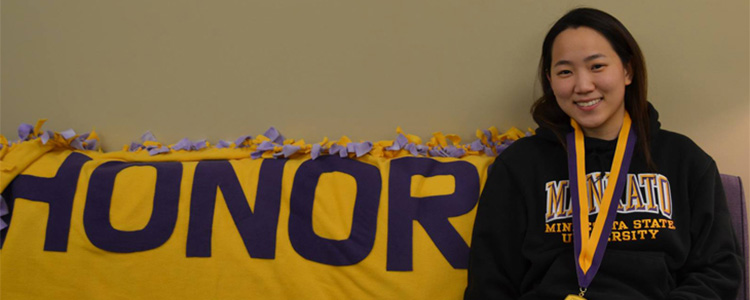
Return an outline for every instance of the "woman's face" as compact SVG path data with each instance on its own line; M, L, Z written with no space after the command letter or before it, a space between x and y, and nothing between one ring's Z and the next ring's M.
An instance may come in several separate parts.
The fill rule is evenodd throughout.
M563 31L555 38L552 47L551 69L548 75L552 89L558 104L563 111L580 125L586 136L609 140L616 139L622 124L625 111L624 101L625 87L631 83L632 76L606 38L594 29L582 26L577 28L570 28Z

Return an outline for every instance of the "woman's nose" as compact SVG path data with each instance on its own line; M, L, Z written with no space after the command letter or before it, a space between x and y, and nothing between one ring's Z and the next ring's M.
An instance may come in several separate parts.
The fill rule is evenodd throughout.
M585 72L579 73L576 79L574 90L575 93L583 94L588 93L594 91L595 85L592 78L590 74Z

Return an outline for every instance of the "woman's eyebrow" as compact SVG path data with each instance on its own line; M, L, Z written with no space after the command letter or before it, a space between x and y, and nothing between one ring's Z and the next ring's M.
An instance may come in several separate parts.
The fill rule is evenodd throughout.
M604 55L599 53L588 56L583 60L586 62L587 62L595 59L607 57Z
M556 62L553 66L553 68L558 66L561 65L572 65L572 63L570 61L566 60L560 60Z
M607 57L603 54L597 53L595 54L593 54L584 58L584 62L588 62L599 58L603 58ZM566 60L558 60L553 66L553 68L558 66L561 65L572 65L572 63L570 61Z

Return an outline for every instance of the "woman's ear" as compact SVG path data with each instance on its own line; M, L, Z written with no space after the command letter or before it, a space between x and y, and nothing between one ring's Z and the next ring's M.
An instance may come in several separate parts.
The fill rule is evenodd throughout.
M632 68L630 62L629 62L624 66L625 84L626 86L631 84L632 82Z

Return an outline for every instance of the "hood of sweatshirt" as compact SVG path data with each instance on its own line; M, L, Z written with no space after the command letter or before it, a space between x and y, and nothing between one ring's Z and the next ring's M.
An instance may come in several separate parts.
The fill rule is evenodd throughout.
M587 173L594 172L609 172L617 143L617 139L609 141L590 137L586 137L585 141ZM650 102L648 103L649 121L649 134L652 140L660 129L660 123L658 120L658 113ZM561 142L551 129L544 127L539 127L536 131L536 135L543 139L557 143ZM573 128L569 127L569 132L573 132Z

